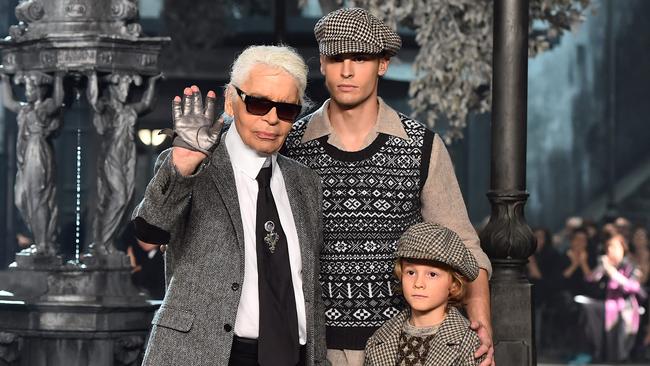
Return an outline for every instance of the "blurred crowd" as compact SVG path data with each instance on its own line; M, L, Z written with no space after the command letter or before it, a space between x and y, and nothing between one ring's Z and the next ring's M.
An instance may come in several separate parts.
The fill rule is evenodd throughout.
M529 280L534 284L533 290L537 346L541 358L564 358L572 364L585 364L591 362L609 362L642 361L650 359L650 323L648 319L648 297L650 270L650 251L647 227L633 224L623 216L599 226L592 221L578 217L570 217L562 231L554 235L544 228L533 229L537 242L536 253L529 258L528 269Z

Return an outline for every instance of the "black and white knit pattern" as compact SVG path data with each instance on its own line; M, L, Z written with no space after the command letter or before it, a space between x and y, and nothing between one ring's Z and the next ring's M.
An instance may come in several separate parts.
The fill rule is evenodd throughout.
M427 362L428 353L432 341L435 335L423 336L422 337L409 335L403 332L400 336L397 359L396 366L425 366Z
M397 240L408 227L422 221L420 195L427 173L433 134L418 122L400 114L401 121L410 139L406 140L398 137L380 134L370 146L358 152L344 152L327 143L327 136L301 144L301 139L304 133L309 116L296 123L285 144L285 154L315 170L321 177L323 188L324 249L321 254L321 281L325 303L328 347L333 348L363 349L366 341L378 327L398 313L403 307L400 296L394 293L395 280L392 274Z

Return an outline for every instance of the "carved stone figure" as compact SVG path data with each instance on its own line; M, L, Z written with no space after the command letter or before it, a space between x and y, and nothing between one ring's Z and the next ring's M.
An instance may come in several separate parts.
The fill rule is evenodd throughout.
M103 79L108 82L108 95L99 97L98 77L95 71L88 74L89 82L87 90L88 100L95 112L93 119L93 123L102 141L98 156L97 191L98 196L93 224L94 236L94 242L92 246L92 252L99 254L113 253L115 249L113 242L119 228L123 222L126 210L133 195L135 184L135 163L136 155L134 137L134 128L138 115L145 113L149 110L153 100L155 84L162 74L157 75L149 78L147 88L139 102L128 104L127 99L131 83L137 86L141 85L143 79L138 74L116 73L110 74Z
M11 366L19 364L19 357L23 344L23 339L18 335L13 333L7 332L0 332L0 365L5 366Z
M63 73L57 73L54 79L54 89L52 97L46 98L48 85L53 83L53 77L40 71L32 71L25 73L19 72L14 77L15 84L25 84L25 103L14 99L8 75L2 74L4 102L5 107L17 114L18 132L16 149L17 161L17 170L15 186L15 203L33 235L35 245L32 249L36 254L55 255L57 250L56 243L57 235L56 226L58 211L56 203L55 162L49 136L59 128L61 118L60 113L64 96L63 85Z
M116 340L114 344L114 354L115 366L136 366L141 365L144 354L145 343L145 337L141 335L133 335L129 336L125 336Z

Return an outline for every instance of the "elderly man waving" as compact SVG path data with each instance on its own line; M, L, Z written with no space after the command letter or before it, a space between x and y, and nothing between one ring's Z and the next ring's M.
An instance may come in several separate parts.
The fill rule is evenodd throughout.
M221 135L221 125L214 116L215 93L209 91L204 108L198 87L186 88L183 101L177 96L173 102L174 124L174 147L159 157L163 160L133 216L138 238L149 243L167 244L168 289L163 303L153 322L153 328L143 365L322 365L325 361L323 308L318 279L318 258L322 244L320 179L311 170L277 153L302 109L308 69L301 57L289 47L255 46L247 49L234 62L225 94L225 112L235 120L225 134Z

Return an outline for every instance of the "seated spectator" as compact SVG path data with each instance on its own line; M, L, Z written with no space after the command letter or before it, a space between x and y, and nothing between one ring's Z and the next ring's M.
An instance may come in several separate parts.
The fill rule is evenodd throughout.
M600 264L590 275L590 281L597 281L604 279L607 285L604 307L604 360L617 362L627 360L634 344L635 337L639 328L640 315L639 306L636 296L643 293L639 280L640 272L626 256L628 248L625 238L621 235L615 235L605 242L605 255L600 257Z
M544 325L558 323L561 317L560 310L563 306L560 292L562 281L562 268L557 266L561 259L559 253L553 248L549 231L543 228L538 228L533 231L537 241L537 245L536 252L529 257L529 261L527 266L529 279L533 286L533 297L535 313L535 323L536 337L538 352L547 349L551 350L559 346L554 342L563 334L556 334L554 327Z
M576 332L566 332L563 340L571 351L576 353L575 363L588 362L594 353L599 351L600 338L592 337L594 326L600 327L602 314L600 303L604 295L604 288L599 287L600 283L590 283L586 280L591 276L590 259L588 249L588 235L585 229L579 228L570 233L570 246L565 255L560 262L561 274L564 279L564 284L562 292L563 298L562 314L563 318L558 321L563 324L565 329L574 329Z
M604 243L605 242L610 238L616 235L620 234L617 227L614 223L610 222L608 222L603 225L601 232L601 239Z
M543 228L538 228L533 231L537 241L537 245L536 252L529 257L529 261L527 267L529 279L535 286L535 301L536 305L540 305L547 299L548 299L557 288L558 284L560 269L557 264L560 262L560 255L552 246L551 237L549 231Z
M570 245L571 238L573 233L576 229L581 228L583 224L583 219L577 216L573 216L566 219L565 223L565 227L559 232L553 236L553 244L556 249L560 252L567 250Z
M587 287L586 278L591 275L591 269L589 265L588 240L588 234L584 229L578 228L571 233L570 238L570 246L566 253L562 274L565 279L565 287L573 296L578 295L584 295Z
M631 240L632 223L626 218L621 216L618 216L613 223L617 230L618 234L622 235L628 244Z

